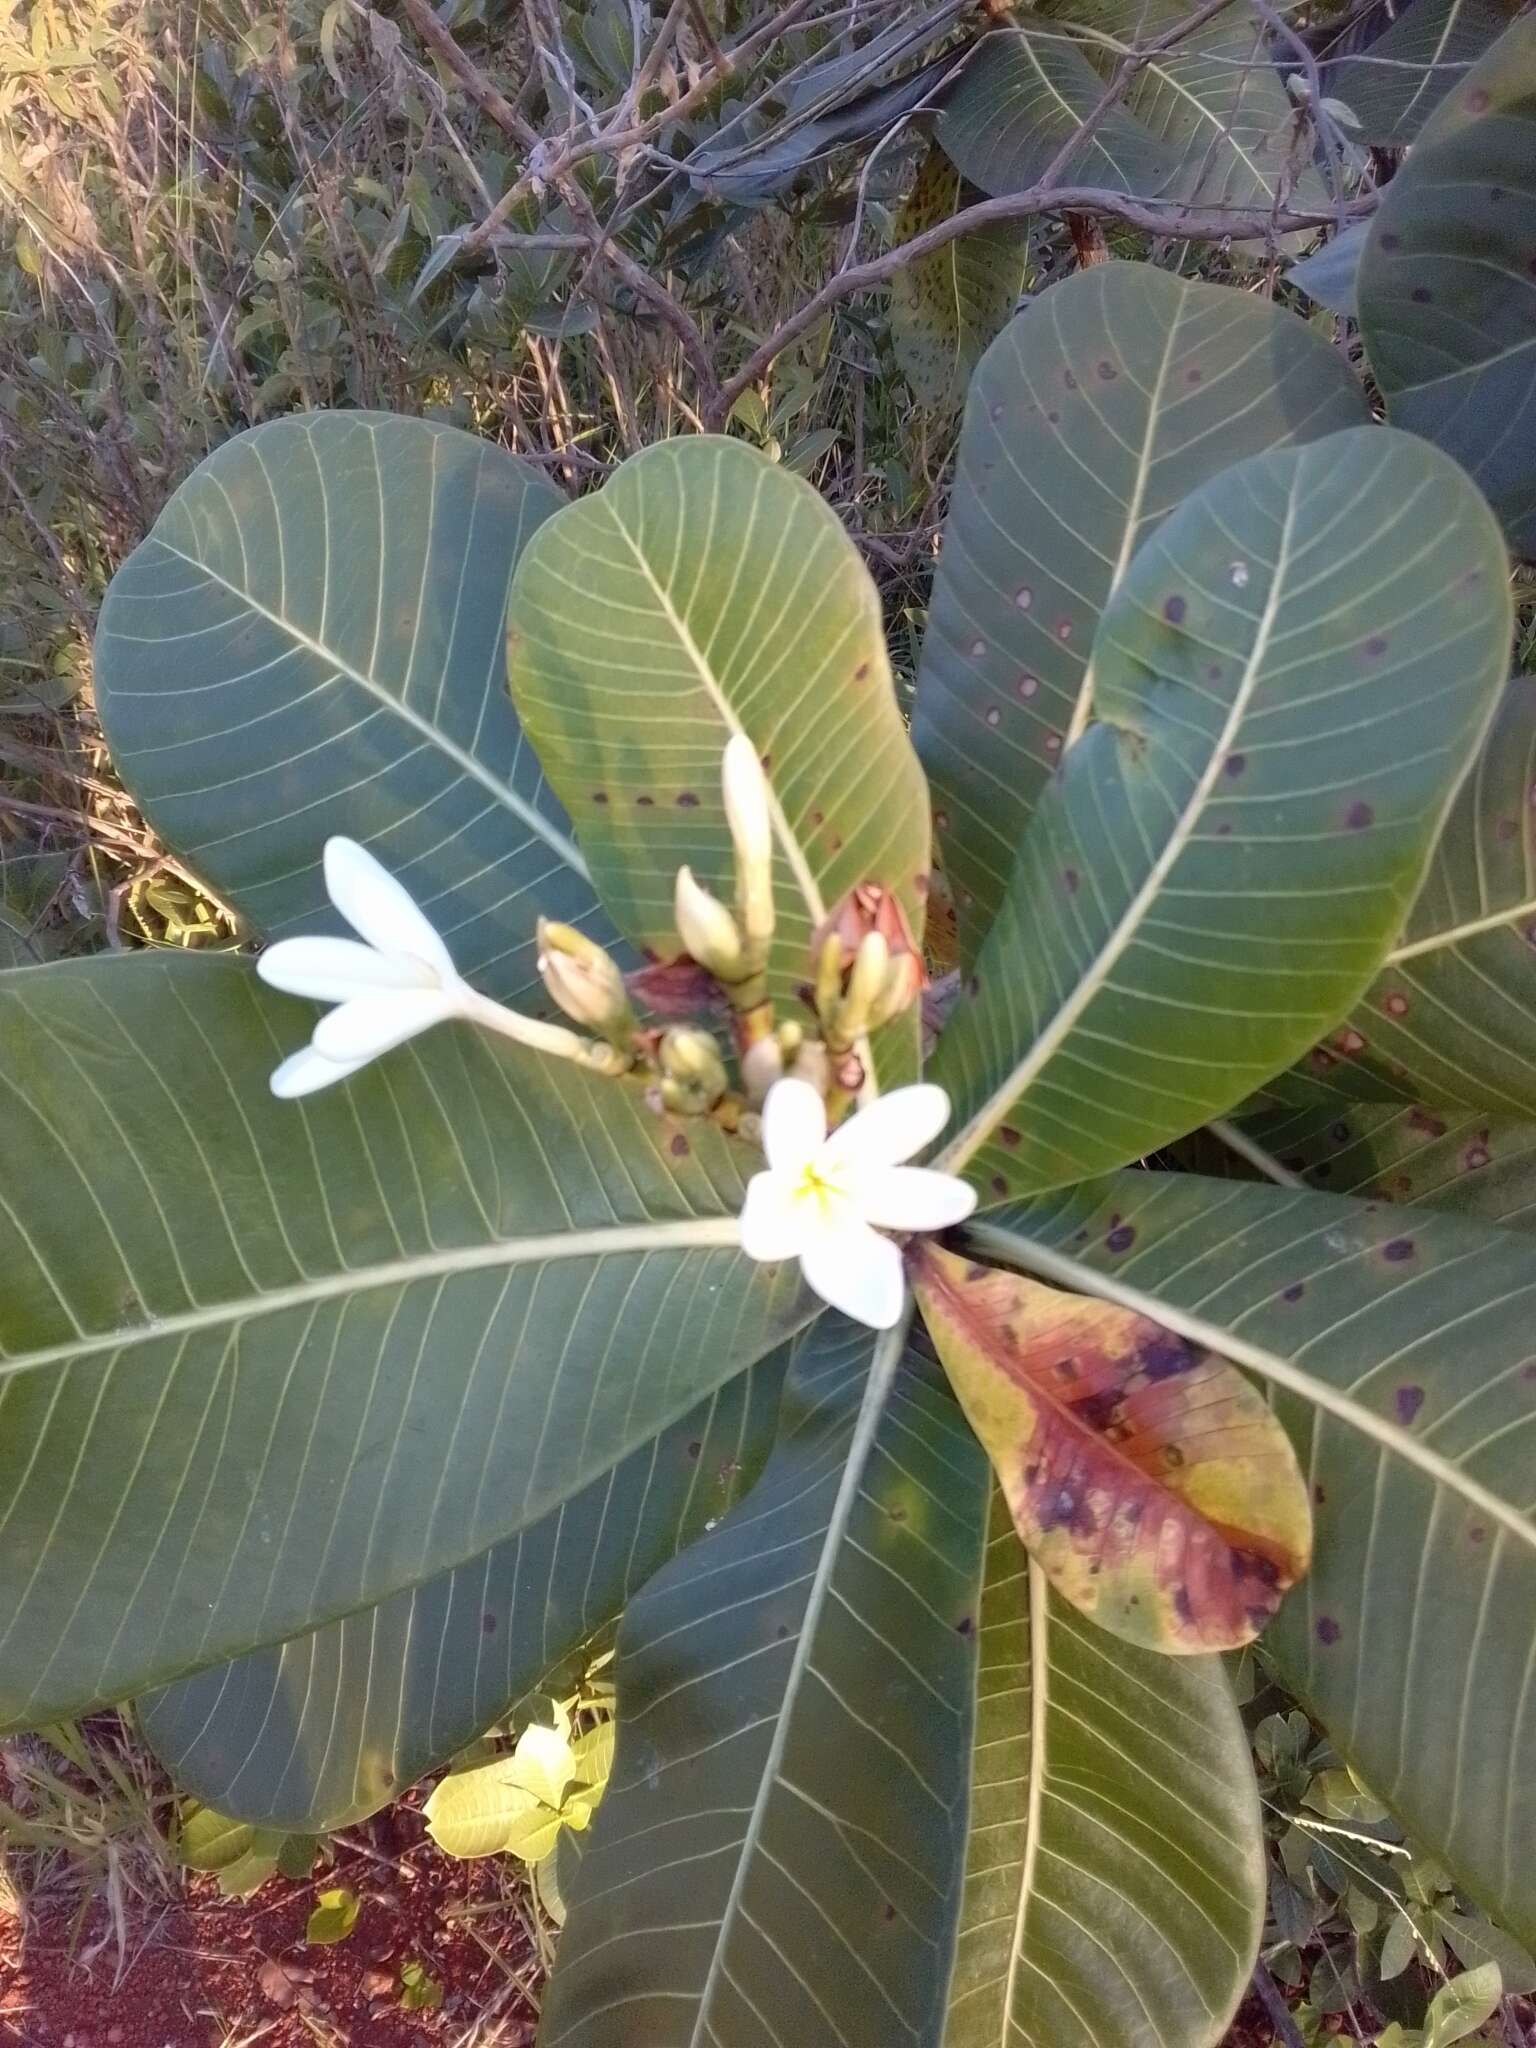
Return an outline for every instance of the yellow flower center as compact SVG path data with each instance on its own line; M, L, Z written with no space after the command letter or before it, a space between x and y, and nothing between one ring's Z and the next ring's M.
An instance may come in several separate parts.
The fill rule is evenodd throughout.
M821 1175L814 1161L807 1163L794 1190L794 1200L812 1203L820 1210L823 1217L829 1216L834 1208L845 1201L847 1191Z

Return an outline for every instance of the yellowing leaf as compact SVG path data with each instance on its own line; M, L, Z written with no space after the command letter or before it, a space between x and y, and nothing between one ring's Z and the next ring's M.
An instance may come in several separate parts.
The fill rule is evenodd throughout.
M308 1919L305 1938L311 1944L328 1945L338 1942L349 1936L356 1924L360 1913L360 1902L356 1893L345 1886L320 1891Z
M992 1460L1020 1534L1048 1578L1071 1604L1117 1635L1166 1653L1196 1653L1242 1645L1258 1634L1309 1561L1311 1531L1307 1496L1289 1440L1257 1391L1231 1365L1146 1318L1105 1303L1068 1295L1017 1274L968 1262L923 1241L913 1256L913 1281L934 1341L964 1412Z

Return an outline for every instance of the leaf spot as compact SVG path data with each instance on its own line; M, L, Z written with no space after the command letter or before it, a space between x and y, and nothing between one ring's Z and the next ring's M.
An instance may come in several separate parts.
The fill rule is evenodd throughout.
M1246 756L1240 752L1235 752L1228 755L1224 764L1224 773L1230 777L1238 777L1244 773L1247 765Z
M1357 801L1350 806L1345 818L1346 827L1352 831L1365 829L1374 822L1374 809L1368 802Z
M1033 594L1031 588L1027 586L1021 586L1015 594L1014 603L1019 610L1027 612L1031 608L1033 601Z
M1396 1238L1383 1245L1382 1255L1389 1262L1400 1263L1412 1258L1415 1253L1414 1240L1407 1238Z
M1332 1616L1324 1615L1318 1618L1315 1627L1315 1632L1319 1641L1330 1646L1338 1642L1342 1632L1339 1624Z
M985 713L985 723L991 728L997 728L1001 721L1001 710L994 705L989 707Z
M1282 1299L1288 1303L1294 1303L1302 1299L1306 1292L1305 1282L1294 1282L1283 1290Z
M1426 1392L1422 1386L1409 1384L1397 1387L1394 1399L1395 1410L1399 1422L1405 1427L1411 1425L1423 1404Z
M682 1132L677 1132L670 1138L669 1149L672 1156L681 1158L688 1155L691 1149L688 1139Z
M1017 1128L1005 1125L1000 1127L998 1135L1003 1144L1010 1149L1016 1149L1021 1142L1021 1133Z
M1135 1242L1136 1232L1132 1225L1121 1223L1111 1229L1105 1240L1106 1248L1113 1254L1120 1254L1128 1251Z
M685 809L698 808L700 800L699 796L692 791L684 790L677 795L676 802L677 806Z
M1174 593L1166 599L1163 606L1163 616L1168 623L1177 625L1185 619L1188 604L1183 596Z

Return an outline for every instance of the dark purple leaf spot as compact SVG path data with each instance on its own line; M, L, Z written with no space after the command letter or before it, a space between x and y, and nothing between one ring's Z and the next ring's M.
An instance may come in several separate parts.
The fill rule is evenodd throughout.
M485 1611L482 1615L481 1625L482 1633L488 1636L495 1633L498 1625L496 1616L493 1612Z
M688 1138L682 1133L678 1132L673 1134L669 1144L669 1149L673 1157L683 1157L688 1155L691 1149Z
M604 806L608 804L609 800L607 792L602 790L593 791L591 800L595 805Z
M1182 1585L1175 1590L1174 1599L1175 1610L1181 1622L1187 1627L1193 1627L1195 1623L1195 1611L1187 1588Z
M1405 1426L1411 1425L1422 1406L1425 1396L1424 1387L1417 1385L1404 1385L1397 1388L1394 1399L1395 1409L1398 1421Z
M1447 1126L1443 1119L1420 1107L1415 1107L1410 1111L1407 1121L1410 1128L1432 1138L1439 1138L1446 1134Z
M990 1186L993 1193L999 1197L1005 1197L1008 1191L1008 1183L1006 1177L1001 1172L990 1176Z
M1194 1347L1173 1332L1160 1330L1136 1349L1137 1368L1148 1380L1156 1383L1179 1377L1194 1367L1197 1357Z
M1058 410L1052 410L1047 412L1045 416L1048 422L1053 425L1059 424L1061 415Z
M1080 876L1078 871L1074 868L1069 867L1062 870L1062 883L1069 894L1076 894L1080 884Z
M1313 1488L1313 1496L1315 1504L1320 1505L1325 1504L1327 1497L1326 1490L1322 1482L1316 1482Z
M1246 771L1246 756L1241 753L1232 753L1227 756L1224 765L1224 772L1230 777L1239 777Z
M1373 635L1363 645L1362 653L1365 657L1373 660L1381 658L1387 651L1389 643L1387 637L1380 635Z
M1175 594L1168 597L1163 606L1163 615L1166 621L1176 625L1182 622L1186 616L1187 606L1184 596Z
M1130 1249L1135 1242L1136 1234L1134 1227L1128 1224L1119 1224L1110 1230L1105 1240L1107 1249L1113 1254L1120 1254Z
M1413 302L1421 305L1432 303L1433 295L1429 288L1421 284L1412 288L1410 295Z
M973 1635L975 1626L973 1616L965 1615L960 1618L956 1625L956 1632L964 1638Z
M1233 827L1231 821L1219 821L1215 828L1217 836L1228 836L1232 833Z
M1005 1125L1000 1127L998 1135L1002 1143L1010 1149L1016 1149L1021 1141L1021 1134L1017 1128Z
M1305 1282L1296 1282L1286 1287L1283 1291L1282 1299L1288 1303L1294 1303L1301 1300L1306 1292Z
M1348 808L1345 819L1346 827L1352 831L1365 829L1374 822L1374 811L1371 805L1363 801L1357 801Z
M1486 1541L1488 1532L1485 1524L1479 1523L1472 1523L1468 1529L1468 1538L1472 1544L1480 1544Z
M691 1440L687 1447L687 1454L690 1459L697 1460L702 1452L702 1440Z
M1069 368L1063 371L1063 385L1069 390L1078 390L1078 381L1073 371Z
M972 998L980 994L981 982L979 975L973 973L968 979L966 985L967 992Z
M1118 373L1113 364L1106 360L1101 360L1097 365L1097 374L1100 380L1105 382L1114 381Z
M868 677L870 664L865 660L857 666L854 672L854 680L863 681Z
M679 793L676 799L677 806L682 808L689 809L698 807L700 800L696 793L686 790Z
M1198 386L1203 380L1203 370L1197 366L1192 366L1185 372L1185 382L1191 386Z
M780 1623L775 1630L775 1635L776 1639L782 1641L787 1639L790 1634L790 1629L788 1625Z
M1379 243L1382 250L1390 253L1400 248L1400 237L1397 233L1388 232L1380 235Z
M643 793L637 797L636 802L639 807L654 807L655 799L653 795Z
M1318 1618L1315 1627L1315 1632L1319 1641L1328 1646L1337 1643L1341 1635L1340 1625L1332 1616L1324 1615Z

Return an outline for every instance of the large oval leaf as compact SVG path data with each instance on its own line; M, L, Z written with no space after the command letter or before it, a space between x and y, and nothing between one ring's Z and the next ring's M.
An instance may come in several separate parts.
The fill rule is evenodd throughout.
M994 1493L983 1595L971 1823L959 1936L942 2048L1214 2048L1246 1986L1263 1919L1264 1871L1259 1806L1247 1740L1218 1659L1164 1657L1109 1638L1072 1612L1029 1567L1000 1494Z
M1236 460L1366 421L1365 395L1341 356L1300 320L1246 293L1175 277L1146 263L1109 263L1054 285L992 344L972 381L919 672L914 737L933 785L940 850L954 890L963 958L971 962L1001 902L1020 837L1064 745L1086 721L1089 653L1099 617L1147 536L1186 497Z
M1299 1054L1358 997L1398 933L1455 790L1493 712L1506 665L1510 619L1504 547L1487 507L1456 465L1419 440L1384 428L1357 428L1302 449L1266 453L1221 474L1170 517L1132 563L1102 620L1093 655L1093 724L1043 794L1022 842L1005 902L940 1043L933 1071L955 1097L958 1132L944 1156L994 1199L1060 1184L1144 1155L1242 1099Z
M1138 195L1159 192L1172 178L1175 158L1122 107L1111 105L1089 128L1086 121L1103 96L1103 82L1076 44L1066 36L1008 28L983 36L941 98L935 133L945 153L974 185L998 197L1024 191L1037 182L1065 148L1070 151L1063 170L1069 181Z
M1230 3L1166 49L1135 67L1125 84L1122 105L1172 156L1173 168L1160 196L1188 204L1252 211L1282 204L1313 208L1326 202L1320 178L1307 163L1294 108L1277 69L1267 24L1240 0ZM1078 36L1104 84L1115 78L1126 47L1165 38L1189 17L1184 0L1047 0L1042 11Z
M619 1635L617 1761L580 1870L540 2035L545 2048L678 2048L707 2041L783 2040L802 2048L875 2048L936 2038L944 2003L962 1870L986 1482L985 1462L946 1389L905 1351L901 1330L878 1337L829 1316L803 1345L788 1388L782 1437L757 1488L719 1529L668 1567L630 1607Z
M1325 92L1345 104L1353 114L1359 139L1379 148L1401 148L1413 141L1434 109L1510 23L1509 0L1414 0L1393 18L1373 8L1364 26L1386 19L1384 31L1360 44L1356 28L1347 54L1330 55L1321 72Z
M0 1719L11 1725L54 1719L312 1627L466 1560L557 1507L786 1336L808 1313L790 1269L754 1266L731 1248L749 1150L697 1121L684 1126L649 1114L636 1084L602 1080L462 1026L444 1027L325 1095L288 1105L267 1093L269 1067L309 1027L309 1007L273 994L235 957L145 955L15 970L0 978L6 1128L0 1190Z
M505 694L502 640L507 580L528 537L564 500L538 473L486 442L445 426L383 414L331 412L276 420L233 438L197 467L111 583L94 649L97 701L116 764L159 833L269 938L300 929L342 929L326 897L319 858L326 834L341 831L368 845L403 880L448 938L461 971L503 999L535 986L534 925L539 912L607 934L580 857Z
M730 1508L752 1482L773 1439L786 1359L782 1349L732 1380L709 1399L553 1512L484 1555L315 1632L197 1673L137 1702L138 1724L177 1782L218 1810L257 1824L321 1834L360 1820L462 1749L619 1615L629 1595Z
M1481 484L1517 552L1536 554L1536 270L1532 269L1530 222L1536 207L1536 17L1527 15L1508 30L1442 103L1382 198L1360 263L1357 290L1362 336L1392 423L1436 442L1457 458Z
M983 1252L1153 1316L1271 1381L1314 1497L1314 1565L1265 1638L1288 1685L1318 1717L1359 1775L1498 1921L1528 1943L1536 1934L1536 1868L1525 1848L1536 1829L1536 1717L1528 1710L1536 1641L1536 1533L1530 1476L1536 1447L1536 1275L1528 1236L1442 1214L1192 1176L1131 1172L1011 1214L1007 1228L971 1227Z
M876 880L894 892L920 933L930 852L926 786L896 705L874 585L836 517L810 486L739 441L698 436L650 448L541 530L520 561L509 604L510 668L516 703L552 783L574 817L600 893L623 931L643 947L669 957L678 950L671 904L678 865L730 898L730 844L720 792L721 753L732 733L746 732L769 766L774 795L776 933L771 981L788 998L806 983L813 928L858 883ZM911 1064L912 1032L901 1037Z
M1536 1116L1536 774L1536 678L1521 676L1513 681L1448 818L1423 887L1381 971L1351 1015L1304 1062L1305 1078L1337 1096L1436 1104L1520 1118Z
M1236 1368L1149 1319L971 1261L920 1239L910 1257L914 1287L933 1341L968 1419L989 1455L1021 1536L1050 1585L1096 1624L1141 1647L1180 1654L1236 1648L1257 1636L1306 1565L1311 1543L1308 1502L1288 1439L1261 1396Z

